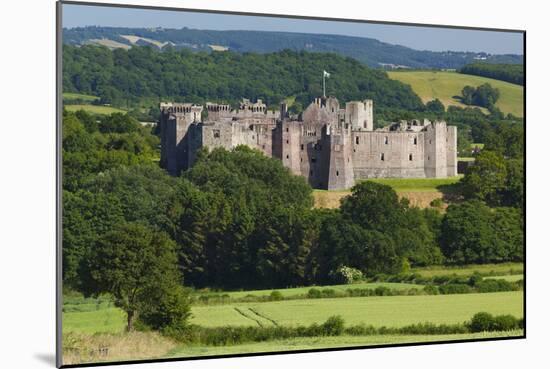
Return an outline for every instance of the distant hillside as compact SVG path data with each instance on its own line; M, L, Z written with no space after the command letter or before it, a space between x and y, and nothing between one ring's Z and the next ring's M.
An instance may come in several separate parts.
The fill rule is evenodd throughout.
M485 53L461 52L442 52L420 51L405 47L381 42L375 39L335 35L312 34L283 32L238 31L221 31L188 29L138 28L85 27L83 28L63 29L63 42L70 45L100 44L113 48L123 48L148 45L160 49L172 47L189 49L199 51L219 51L228 50L240 53L248 52L269 53L287 49L298 51L323 52L331 52L354 58L372 67L430 69L457 69L467 64L481 60L487 63L503 63L516 64L523 63L523 57L519 55L492 55Z
M524 66L516 64L501 64L473 63L465 66L460 69L459 72L465 74L476 75L500 80L524 86Z
M511 113L518 117L523 117L523 87L518 85L493 79L483 77L452 72L432 71L396 71L387 73L391 78L400 81L411 86L414 91L419 95L424 103L437 98L446 106L452 105L465 107L457 97L461 95L461 92L464 86L468 85L476 87L484 83L488 83L492 86L498 88L501 93L496 105L504 114Z

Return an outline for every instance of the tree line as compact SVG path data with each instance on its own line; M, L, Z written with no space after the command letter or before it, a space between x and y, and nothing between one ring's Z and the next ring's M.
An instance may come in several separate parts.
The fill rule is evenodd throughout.
M478 63L472 63L464 66L457 71L460 73L474 75L496 79L524 86L524 64L500 64Z

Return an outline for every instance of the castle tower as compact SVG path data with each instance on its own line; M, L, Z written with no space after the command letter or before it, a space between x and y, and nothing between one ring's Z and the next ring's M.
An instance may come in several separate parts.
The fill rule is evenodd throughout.
M290 169L293 174L297 175L301 175L300 159L301 127L298 122L287 119L278 120L274 134L273 151L273 156L278 158L282 161L284 166Z
M334 126L328 125L325 128L325 133L322 140L327 149L323 159L326 160L325 174L326 182L326 190L332 190L348 188L354 186L354 176L352 152L351 132L351 128L342 127L338 128Z
M182 171L189 167L188 153L189 149L188 144L188 132L191 125L201 121L202 106L191 104L186 104L160 103L161 114L160 118L161 140L161 166L167 170L171 175L177 175Z
M424 137L424 159L425 173L426 177L435 178L443 178L447 177L448 170L447 155L447 129L446 122L442 121L434 121L431 125L427 126Z
M352 130L356 130L373 131L373 104L372 100L365 100L363 101L354 101L346 103L345 116L345 123L351 126Z

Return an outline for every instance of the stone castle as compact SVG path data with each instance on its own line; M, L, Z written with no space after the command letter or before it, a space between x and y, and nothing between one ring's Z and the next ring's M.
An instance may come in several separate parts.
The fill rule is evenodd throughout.
M455 126L449 126L443 121L414 120L396 122L378 130L373 127L373 100L347 102L343 108L335 97L318 97L299 115L288 114L286 103L281 104L280 111L270 111L260 99L254 103L246 99L242 100L238 109L232 109L230 105L207 103L206 107L187 103L161 103L161 165L175 176L195 163L197 149L220 147L230 149L240 145L246 145L259 150L269 157L277 158L296 175L304 176L313 188L333 190L351 188L358 179L390 177L399 178L442 178L457 175L457 130Z

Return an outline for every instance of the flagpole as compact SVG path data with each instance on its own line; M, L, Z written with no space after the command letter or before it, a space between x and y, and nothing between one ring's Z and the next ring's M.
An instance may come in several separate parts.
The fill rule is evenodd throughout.
M323 73L323 97L326 97L325 88L325 76L326 74L324 70Z

